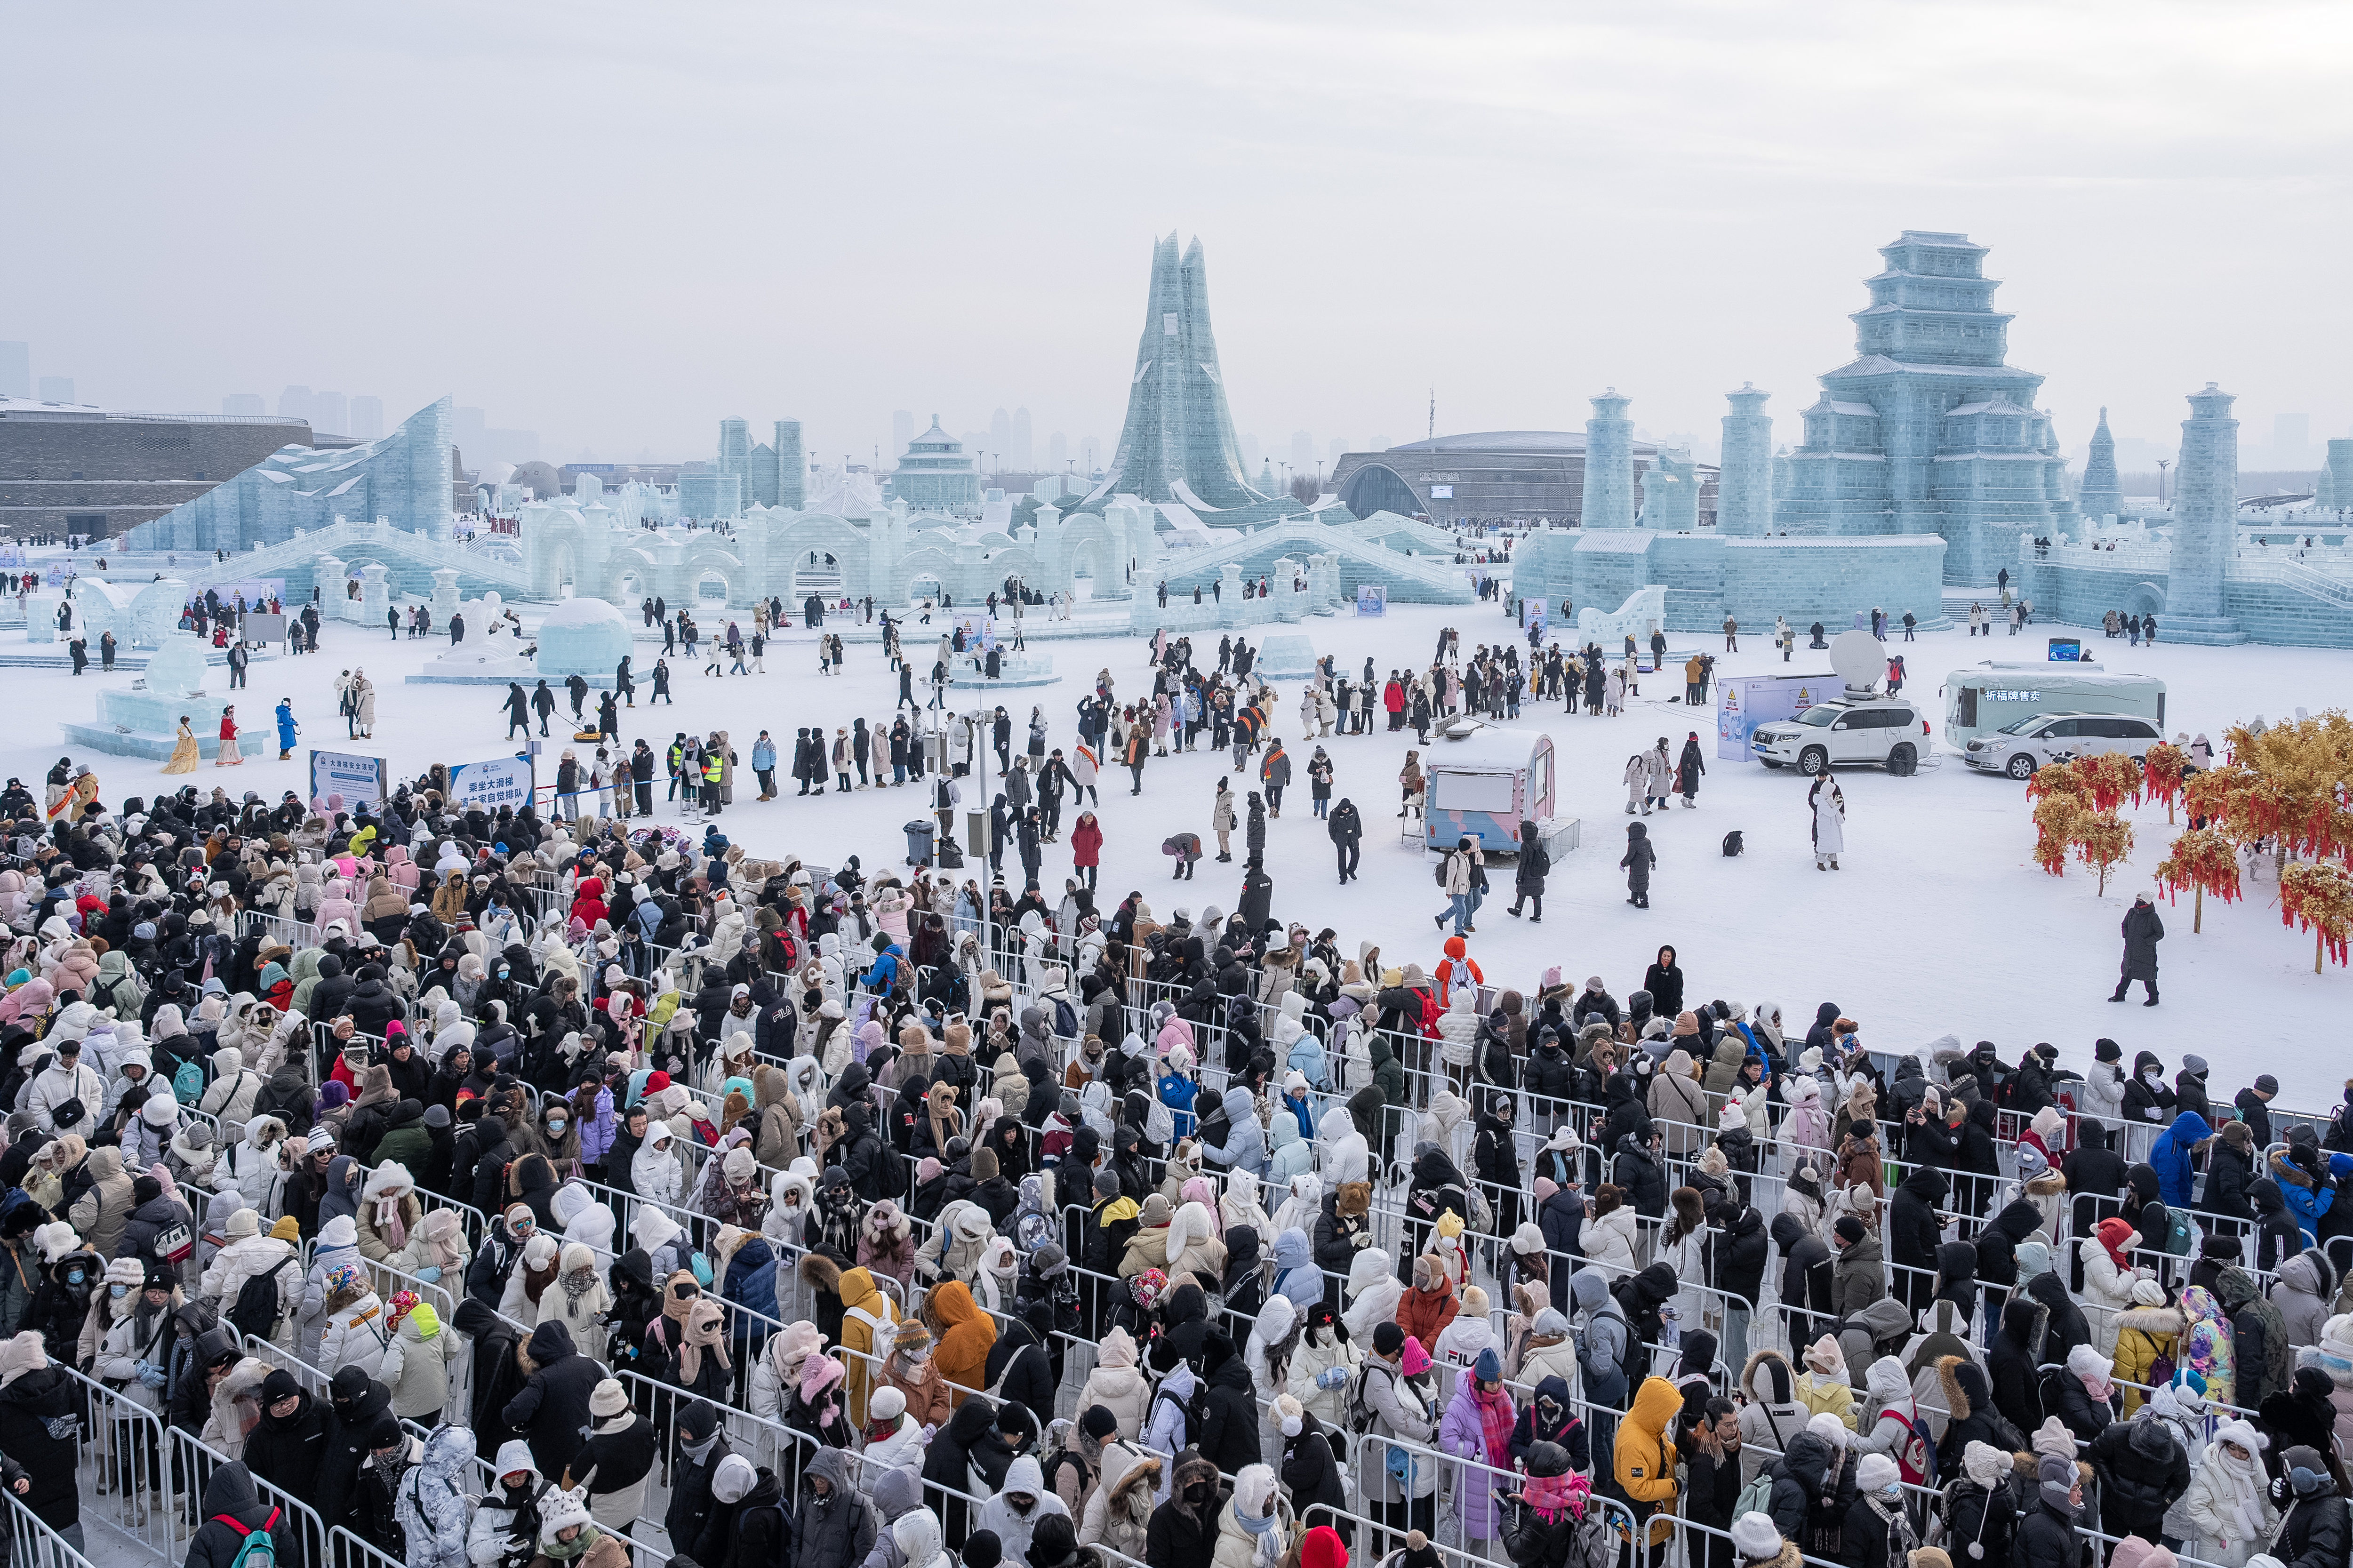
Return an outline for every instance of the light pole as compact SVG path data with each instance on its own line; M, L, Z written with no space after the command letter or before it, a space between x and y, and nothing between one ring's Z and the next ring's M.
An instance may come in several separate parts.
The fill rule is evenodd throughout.
M2157 460L2159 470L2159 487L2158 499L2161 508L2165 501L2165 476L2170 459L2160 458Z

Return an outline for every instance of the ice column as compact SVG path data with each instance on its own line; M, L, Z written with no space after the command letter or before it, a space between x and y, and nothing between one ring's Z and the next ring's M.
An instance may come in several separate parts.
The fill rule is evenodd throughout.
M1624 412L1630 399L1616 394L1613 386L1591 400L1595 414L1587 423L1588 437L1582 495L1581 525L1585 528L1630 529L1634 526L1636 512L1632 446L1632 424Z
M1721 535L1760 536L1769 532L1773 458L1771 417L1763 411L1769 395L1746 382L1742 389L1726 394L1732 411L1723 417L1722 460L1716 527Z

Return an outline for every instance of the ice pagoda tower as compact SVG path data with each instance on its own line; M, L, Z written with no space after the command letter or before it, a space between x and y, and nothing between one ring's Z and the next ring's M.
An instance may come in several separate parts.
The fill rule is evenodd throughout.
M1580 522L1584 529L1630 529L1635 525L1636 505L1632 423L1625 412L1631 399L1616 393L1614 386L1591 399L1593 413L1587 422L1586 461L1583 475Z
M2238 421L2230 415L2235 398L2210 382L2203 390L2188 395L2193 416L2183 422L2162 631L2168 641L2211 646L2242 643L2248 636L2228 614L2225 577L2233 545L2237 512Z
M2107 422L2105 405L2090 441L2086 465L2077 498L2078 509L2084 518L2094 521L2119 514L2123 504L2115 460L2115 444Z
M1728 536L1764 536L1770 529L1772 510L1773 456L1770 416L1763 412L1769 395L1745 382L1742 389L1726 395L1732 410L1724 416L1717 519L1718 533Z
M1114 494L1132 493L1155 503L1176 502L1201 511L1249 507L1270 500L1246 476L1224 389L1208 306L1204 254L1197 237L1179 258L1175 233L1155 246L1145 320L1134 363L1126 417L1114 455L1103 479L1077 508L1086 510Z
M2049 418L2033 405L2042 376L2005 363L2008 315L1991 308L1998 281L1983 277L1984 249L1958 233L1906 230L1881 251L1885 265L1867 281L1871 303L1855 314L1857 358L1820 377L1824 395L1803 413L1805 442L1789 456L1789 490L1773 505L1772 527L1794 535L1943 535L1947 582L1986 584L2018 556L2019 540L2063 531L2073 515Z

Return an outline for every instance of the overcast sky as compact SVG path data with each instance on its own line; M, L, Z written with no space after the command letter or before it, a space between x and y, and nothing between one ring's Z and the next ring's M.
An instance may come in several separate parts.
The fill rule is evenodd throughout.
M2048 375L2042 400L2076 449L2105 403L2118 436L2172 443L2186 394L2211 380L2237 394L2248 447L2268 445L2275 413L2308 414L2314 438L2348 435L2348 58L2353 9L2342 4L1872 4L1104 5L1 5L0 338L29 340L35 374L72 374L83 397L125 407L217 410L222 394L303 384L381 395L392 418L443 393L541 435L547 458L708 457L721 416L803 419L814 455L871 457L900 407L974 430L999 405L1029 407L1037 435L1117 437L1156 234L1199 235L1236 425L1268 444L1420 436L1432 386L1440 432L1581 426L1592 395L1615 384L1646 430L1715 433L1729 387L1767 387L1786 442L1821 372L1845 362L1876 248L1905 227L1959 230L1989 247L2016 363Z

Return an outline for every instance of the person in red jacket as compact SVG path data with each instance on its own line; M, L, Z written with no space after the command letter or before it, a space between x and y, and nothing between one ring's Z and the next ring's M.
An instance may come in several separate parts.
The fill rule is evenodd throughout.
M1092 811L1082 811L1076 819L1071 837L1074 865L1080 877L1091 892L1096 889L1103 835L1098 820Z

